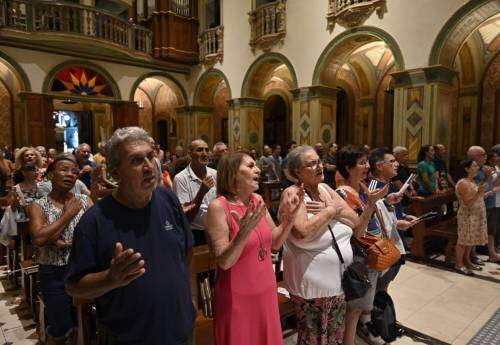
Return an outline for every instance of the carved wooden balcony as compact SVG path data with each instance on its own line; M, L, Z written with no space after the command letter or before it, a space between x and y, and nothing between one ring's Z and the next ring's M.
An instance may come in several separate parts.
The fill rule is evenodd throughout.
M151 54L152 46L152 32L144 27L139 26L112 14L94 7L61 2L26 0L0 0L0 29L20 31L29 34L33 33L40 34L67 35L101 41L102 43L144 54Z
M201 33L198 39L199 51L199 58L201 62L210 67L214 66L218 62L222 62L224 53L223 52L223 36L224 26L219 26L214 28L208 29Z
M249 44L254 49L258 48L267 51L276 44L283 41L286 34L286 0L277 0L277 1L263 5L249 13L249 20L251 27L251 36Z
M380 19L387 11L386 0L329 0L329 8L327 16L328 28L330 32L333 30L335 23L337 23L344 27L349 28L361 25L376 11Z
M198 16L198 0L156 0L155 11L146 17L142 23L153 31L153 57L172 62L193 65L199 63L198 38L199 27Z

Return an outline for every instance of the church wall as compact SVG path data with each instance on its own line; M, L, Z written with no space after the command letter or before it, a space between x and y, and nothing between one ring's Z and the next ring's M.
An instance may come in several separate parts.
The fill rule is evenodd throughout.
M129 100L132 87L138 78L147 73L153 72L155 70L96 60L81 59L76 57L68 56L37 51L4 46L0 46L2 50L16 61L25 71L29 79L34 93L42 93L43 85L46 77L54 67L66 61L76 60L81 61L88 61L98 65L109 73L115 81L120 91L122 100ZM182 75L174 73L169 73L180 82L183 87L186 87L186 78Z
M443 25L451 16L458 9L468 1L465 0L418 0L387 1L388 12L380 20L375 13L366 21L365 25L377 27L387 32L394 38L401 49L406 69L418 68L427 66L432 45ZM280 52L290 60L297 74L299 87L310 86L315 66L321 54L330 41L346 29L337 24L332 33L328 33L326 17L328 1L314 0L314 6L310 1L296 0L286 1L287 33L282 45L278 44L271 51ZM253 62L263 53L259 49L253 54L248 43L250 36L250 26L247 20L251 5L251 1L229 0L224 0L222 23L224 27L224 59L222 64L218 63L214 67L221 69L227 77L232 90L233 98L240 97L241 87L245 73ZM193 71L193 77L195 81L205 69L196 67Z

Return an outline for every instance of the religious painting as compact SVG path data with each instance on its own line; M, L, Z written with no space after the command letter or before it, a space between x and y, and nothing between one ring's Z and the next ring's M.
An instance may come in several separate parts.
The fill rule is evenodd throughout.
M114 97L114 95L109 82L105 77L91 69L80 66L71 66L57 73L52 83L51 91L65 93L72 95L81 96L104 97Z

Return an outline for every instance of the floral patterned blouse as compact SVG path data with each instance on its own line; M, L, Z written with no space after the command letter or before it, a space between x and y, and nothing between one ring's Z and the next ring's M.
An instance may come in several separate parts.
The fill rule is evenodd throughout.
M37 255L37 263L44 265L48 265L63 266L67 265L71 249L70 247L61 249L56 247L55 245L46 245L38 248ZM63 209L58 207L46 196L33 201L42 208L47 224L51 224L58 220L63 215ZM66 228L65 228L60 236L60 239L66 241L72 241L74 230L81 217L88 208L88 200L85 195L75 194L75 196L81 200L82 207L78 214L74 217Z

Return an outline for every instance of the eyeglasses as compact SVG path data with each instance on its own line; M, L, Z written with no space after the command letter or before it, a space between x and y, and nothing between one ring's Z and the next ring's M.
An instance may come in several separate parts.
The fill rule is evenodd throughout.
M311 169L316 169L322 162L319 158L318 160L312 160L304 164L304 167L313 168Z
M384 159L383 163L385 163L394 164L396 161L396 159L392 159L388 161L385 161Z

